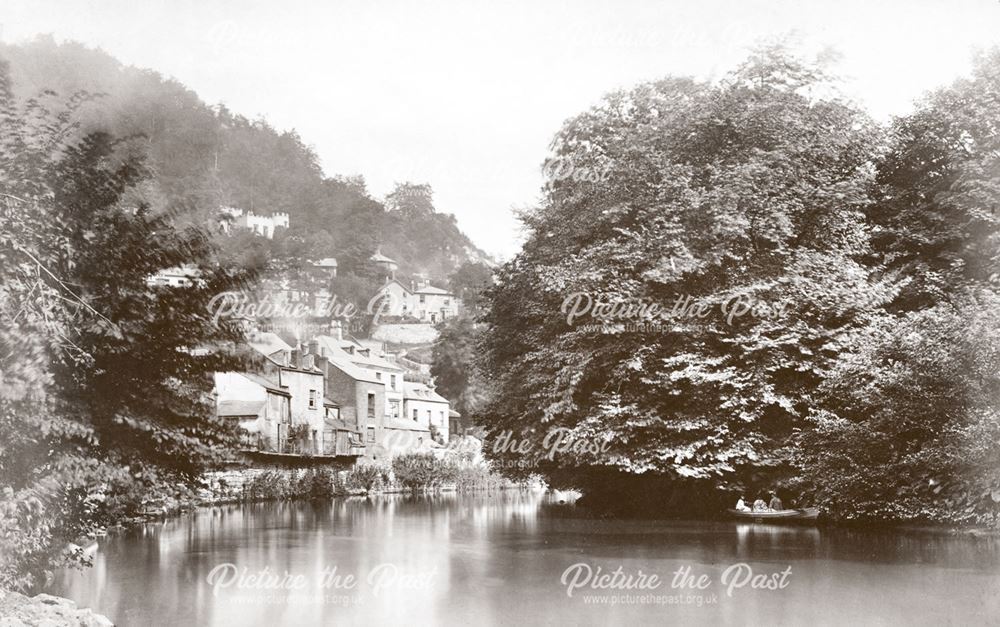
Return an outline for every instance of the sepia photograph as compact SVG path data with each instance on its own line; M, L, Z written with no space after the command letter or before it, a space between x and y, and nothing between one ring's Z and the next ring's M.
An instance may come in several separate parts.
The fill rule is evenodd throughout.
M1000 626L1000 0L1 0L0 5L0 627L126 627L937 626Z

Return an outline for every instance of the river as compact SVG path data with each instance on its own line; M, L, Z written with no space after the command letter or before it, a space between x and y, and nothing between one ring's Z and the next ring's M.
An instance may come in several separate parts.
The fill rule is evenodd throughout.
M495 494L357 497L326 503L286 502L212 507L101 538L92 569L61 573L54 591L107 615L119 625L293 626L330 625L557 625L718 624L975 625L1000 615L1000 540L995 538L785 527L736 523L597 520L539 490Z

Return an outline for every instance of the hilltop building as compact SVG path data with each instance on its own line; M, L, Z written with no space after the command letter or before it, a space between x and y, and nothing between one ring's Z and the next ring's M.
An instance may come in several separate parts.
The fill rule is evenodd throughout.
M248 229L259 235L273 240L276 228L289 228L289 214L280 212L267 215L256 214L252 211L246 211L242 209L233 207L221 207L220 212L225 216L220 222L221 229L228 233L235 228Z

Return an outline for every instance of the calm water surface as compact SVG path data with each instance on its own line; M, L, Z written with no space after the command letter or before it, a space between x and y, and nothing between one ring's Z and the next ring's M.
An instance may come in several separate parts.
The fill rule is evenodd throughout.
M337 500L331 504L283 503L216 507L103 538L91 570L64 573L56 591L111 617L119 625L301 626L324 625L607 625L667 624L956 625L1000 624L1000 543L995 539L824 530L730 523L594 520L540 492L509 492L492 495L391 496ZM619 568L628 589L593 588L593 582ZM674 573L683 568L693 576L674 588ZM756 583L786 584L782 589L753 589Z

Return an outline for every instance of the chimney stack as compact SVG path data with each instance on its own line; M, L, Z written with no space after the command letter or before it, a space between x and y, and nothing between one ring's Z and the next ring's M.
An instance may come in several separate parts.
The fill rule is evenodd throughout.
M308 354L316 355L320 354L319 343L317 340L311 340L308 344Z
M290 354L289 365L293 368L299 368L300 360L300 351L297 349L291 349Z

